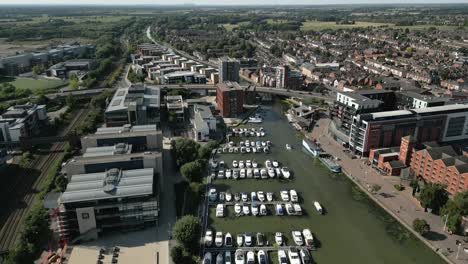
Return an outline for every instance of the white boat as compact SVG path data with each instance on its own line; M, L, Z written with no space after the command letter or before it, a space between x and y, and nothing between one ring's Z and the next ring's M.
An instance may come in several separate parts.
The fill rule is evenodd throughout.
M259 250L257 255L258 259L258 263L260 264L264 264L268 263L268 257L264 250Z
M283 243L283 236L281 232L276 232L275 237L275 241L278 246L281 246Z
M321 214L323 214L323 209L318 201L314 201L314 205L317 211Z
M316 157L317 157L320 155L321 151L320 147L318 145L311 141L307 139L303 139L302 142L302 144L305 150L309 153Z
M282 176L281 175L281 169L279 168L275 168L275 172L278 177Z
M267 134L266 133L262 131L261 133L260 131L260 136L263 137Z
M248 205L243 205L242 207L242 211L244 215L249 215L250 213L250 209Z
M295 214L296 215L302 215L302 209L300 205L296 203L294 203L293 206Z
M278 161L274 160L272 162L273 167L277 168L279 165Z
M280 194L282 201L286 201L285 202L289 201L289 192L285 190L283 191L281 191Z
M252 167L255 168L259 167L258 166L258 163L255 161L252 162Z
M227 179L230 179L232 176L232 170L231 169L227 169L225 175Z
M311 231L309 230L311 229L304 229L302 232L303 237L304 235L305 244L309 246L312 246L314 242L314 239Z
M263 121L263 119L259 117L249 117L249 118L248 122L251 123L262 123Z
M238 248L235 252L235 264L245 264L245 255L243 250L239 249Z
M251 168L252 167L252 163L251 160L247 160L246 162L246 166L247 168Z
M232 165L235 169L236 168L238 167L238 163L237 160L233 160Z
M267 215L267 211L266 206L265 204L261 204L259 208L259 214L263 216Z
M212 253L208 252L206 253L205 254L203 260L203 262L201 263L206 264L204 263L211 264L212 262Z
M242 179L246 177L246 169L241 169L240 172L240 178Z
M251 148L249 147L246 148L246 153L251 153Z
M232 194L230 192L226 192L225 196L225 200L228 202L230 202L232 199Z
M283 207L282 204L277 204L275 205L276 211L276 215L280 216L284 215Z
M272 167L272 164L270 160L266 160L265 163L265 167L268 168Z
M264 141L262 141L261 144L261 146L266 147L267 145L268 144Z
M223 244L223 236L222 232L216 232L215 241L215 246L217 247L221 247Z
M213 234L212 230L208 229L205 234L204 242L207 247L208 247L212 246L213 242Z
M227 247L232 247L233 245L232 237L230 233L226 233L224 241L224 246Z
M267 179L268 178L268 174L266 169L262 169L261 168L260 173L262 179Z
M289 191L291 202L298 202L298 197L297 192L293 189L292 189Z
M244 236L242 234L238 234L237 237L236 242L238 247L241 247L243 244L243 240Z
M224 217L224 214L225 208L224 204L218 204L216 208L216 217Z
M255 264L255 253L252 251L248 251L247 256L247 262L245 263L250 264Z
M289 179L290 177L290 172L288 168L286 167L282 167L281 170L282 175L285 179Z
M287 214L290 215L295 215L295 211L292 204L290 203L286 203L288 204L285 204Z
M218 253L217 257L216 258L216 263L219 264L217 263L221 264L224 263L223 253L222 255L222 253Z
M294 241L296 245L301 246L304 244L303 238L301 232L299 231L292 231L292 236Z
M286 148L287 150L291 150L292 148L290 144L286 144Z
M252 204L251 207L251 209L252 215L257 216L259 213L259 209L257 205L256 204Z
M273 168L269 168L268 170L268 174L270 178L274 178L275 176L275 170Z
M269 200L269 202L273 201L273 193L271 192L267 192L266 197L268 202Z
M240 168L244 168L245 166L245 164L243 160L241 160L240 162L239 160L238 167Z
M266 201L265 200L265 195L263 191L258 191L257 194L258 200L262 202Z
M242 207L241 205L236 203L234 207L235 213L237 215L241 215L242 213Z

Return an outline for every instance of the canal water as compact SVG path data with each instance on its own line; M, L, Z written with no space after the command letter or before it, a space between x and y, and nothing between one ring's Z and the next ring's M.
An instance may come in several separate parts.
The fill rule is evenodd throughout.
M280 190L287 189L295 189L299 194L305 216L285 216L281 217L274 215L259 217L248 216L240 217L235 217L231 208L227 217L223 218L215 218L212 210L210 214L209 226L216 231L229 232L234 236L239 233L248 232L264 232L271 242L275 232L280 231L287 235L288 245L293 245L290 234L292 230L301 230L305 228L310 228L317 238L319 246L318 250L311 253L317 263L377 264L384 263L392 264L415 263L428 264L445 263L442 259L409 232L384 211L360 192L354 184L343 175L331 173L316 159L304 153L301 146L302 139L287 121L286 117L282 113L281 105L277 103L272 106L263 107L264 122L259 125L248 125L254 127L264 127L268 136L259 140L271 140L273 145L271 154L220 154L216 158L224 160L230 168L232 159L241 160L254 159L262 165L266 159L277 160L284 166L289 167L293 172L292 179L287 181L275 179L263 180L250 179L228 180L215 180L215 187L220 190L228 190L232 192L249 192L254 191L275 192L276 199ZM319 215L313 205L313 201L319 201L326 211L326 215ZM285 149L285 144L291 144L294 148L289 151ZM271 254L274 264L277 260L275 254ZM248 138L254 141L258 138ZM274 208L270 208L270 215Z

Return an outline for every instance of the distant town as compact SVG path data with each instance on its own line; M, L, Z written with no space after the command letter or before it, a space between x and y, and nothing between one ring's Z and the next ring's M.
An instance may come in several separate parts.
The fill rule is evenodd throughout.
M319 263L464 263L468 262L468 25L468 4L414 5L266 6L213 6L131 7L3 6L0 12L0 172L4 183L0 189L0 263L176 263L296 264Z

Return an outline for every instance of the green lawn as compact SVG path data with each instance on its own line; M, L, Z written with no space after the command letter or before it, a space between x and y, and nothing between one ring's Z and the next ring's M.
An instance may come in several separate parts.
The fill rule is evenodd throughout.
M68 83L67 81L57 80L40 79L24 78L15 78L15 80L9 81L8 82L12 84L17 88L20 89L24 89L28 88L34 91L36 89L50 89L57 88L61 86L65 85ZM0 81L1 84L4 81Z
M241 23L233 24L228 24L230 23L223 24L219 24L219 25L224 27L227 31L232 31L234 28L239 27L244 24L246 24L249 22L239 22Z
M301 30L306 31L318 31L326 29L344 29L349 28L366 27L370 27L389 26L393 26L393 24L384 23L362 22L356 22L355 24L349 25L344 24L346 25L337 24L334 22L312 21L311 19L311 21L307 21L303 23Z

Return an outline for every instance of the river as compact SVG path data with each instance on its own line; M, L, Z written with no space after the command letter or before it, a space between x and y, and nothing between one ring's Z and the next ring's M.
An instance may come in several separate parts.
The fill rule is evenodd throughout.
M327 263L334 264L343 263L368 264L386 263L390 264L417 263L425 264L445 263L441 258L409 232L394 219L362 193L346 176L329 172L319 161L304 153L301 146L301 138L288 122L282 112L281 105L277 103L273 106L263 107L264 122L260 126L264 127L268 134L268 139L272 141L274 145L270 154L221 154L217 159L224 159L228 165L234 159L256 159L261 165L265 159L274 159L280 161L282 165L290 168L293 172L293 179L289 181L244 179L245 180L216 180L215 184L218 189L230 190L231 192L270 191L277 193L283 189L296 189L301 197L301 205L307 214L300 217L280 217L276 216L256 217L234 217L231 210L229 216L225 218L213 218L213 210L210 215L210 227L218 231L229 232L233 235L244 232L264 232L271 241L275 231L280 231L290 236L290 231L310 228L317 238L320 245L317 251L312 252L312 256L317 263ZM317 214L313 206L315 200L320 201L327 213L322 216ZM284 148L287 143L293 145L293 150L289 151ZM277 258L272 254L275 264ZM289 240L288 245L294 244Z

